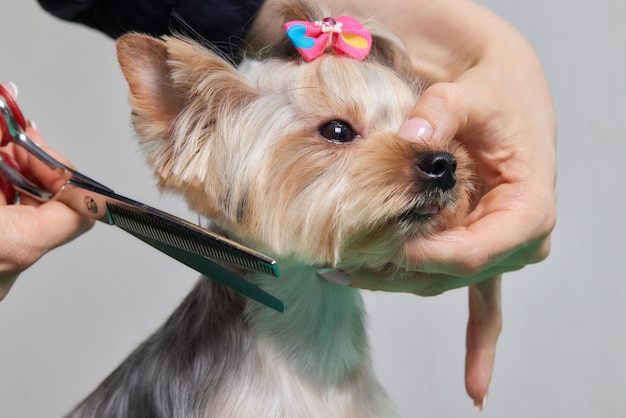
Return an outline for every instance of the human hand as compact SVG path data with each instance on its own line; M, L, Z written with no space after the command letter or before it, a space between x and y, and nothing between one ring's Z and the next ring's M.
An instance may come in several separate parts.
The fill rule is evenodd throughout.
M396 260L398 265L414 272L413 281L386 280L386 273L360 272L351 277L353 286L377 290L410 292L422 295L435 295L451 289L470 285L545 259L550 251L550 234L555 225L556 131L555 115L548 87L539 61L531 47L522 35L500 18L475 3L465 0L442 0L435 2L424 0L390 0L383 9L376 0L318 0L324 8L341 10L359 16L376 16L376 20L397 33L404 40L415 72L431 84L419 99L408 120L399 130L400 137L408 141L444 143L454 137L464 144L475 162L483 182L480 200L463 224L432 237L406 242ZM260 43L281 37L267 27L282 0L266 0L252 28Z
M546 258L550 250L550 236L556 217L555 188L556 166L555 139L555 115L547 84L537 57L527 41L503 20L475 3L465 0L388 0L382 8L377 0L318 0L321 6L360 16L375 16L376 20L394 31L405 42L413 67L430 85L419 100L409 119L399 131L401 137L408 141L431 141L439 143L455 138L464 144L475 162L483 183L479 203L461 225L429 238L405 242L397 258L396 263L413 274L408 280L389 280L388 271L376 272L362 269L354 272L325 271L322 276L334 281L365 289L433 295L455 288L469 286L470 313L467 332L466 385L468 393L478 408L482 408L492 374L497 339L501 328L500 279L502 273L517 270ZM255 42L263 46L282 34L267 29L280 0L266 0L254 24Z
M22 194L18 205L8 200L6 187L0 187L0 268L0 301L5 297L21 272L25 270L47 252L54 248L70 241L91 228L93 221L80 215L62 203L54 201L42 203ZM10 143L1 149L2 153L14 161L21 172L33 182L46 186L59 179L59 175L52 171L35 157L21 148ZM43 139L32 123L28 123L26 134L46 151L67 165L72 166L64 158L48 148ZM17 92L14 85L5 82L1 85L15 97Z
M478 407L482 408L493 369L495 347L501 326L500 275L543 260L550 251L550 235L555 223L556 132L554 112L547 84L537 57L524 38L501 19L471 2L457 1L425 2L418 0L412 3L420 8L413 14L404 12L402 16L394 15L394 6L381 9L383 19L393 20L394 26L410 47L414 68L433 82L418 101L411 118L399 131L406 141L439 141L456 138L465 145L475 162L485 185L480 201L462 225L429 238L407 242L397 260L399 265L414 272L411 280L387 280L384 274L352 274L351 286L370 289L432 295L454 288L479 283L470 287L470 316L467 333L466 388Z

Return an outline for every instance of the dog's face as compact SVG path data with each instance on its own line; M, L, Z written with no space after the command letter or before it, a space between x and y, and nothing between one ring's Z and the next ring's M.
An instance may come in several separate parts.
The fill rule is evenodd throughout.
M162 189L182 194L192 207L247 244L280 257L292 257L320 266L380 268L390 261L403 243L457 223L468 212L472 190L470 162L466 152L456 143L409 143L398 138L398 131L420 94L420 84L399 75L386 65L327 55L308 63L274 58L237 70L208 50L192 42L174 38L160 40L140 35L127 35L118 41L118 58L130 87L135 127Z

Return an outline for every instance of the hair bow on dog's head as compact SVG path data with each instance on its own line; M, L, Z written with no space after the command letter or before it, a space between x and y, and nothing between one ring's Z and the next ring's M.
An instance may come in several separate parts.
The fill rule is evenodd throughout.
M308 62L322 55L328 46L332 46L337 54L351 57L359 61L364 59L370 51L372 43L372 37L369 31L357 20L348 16L341 16L336 19L327 17L320 21L313 22L305 21L290 21L283 25L289 38L303 58Z

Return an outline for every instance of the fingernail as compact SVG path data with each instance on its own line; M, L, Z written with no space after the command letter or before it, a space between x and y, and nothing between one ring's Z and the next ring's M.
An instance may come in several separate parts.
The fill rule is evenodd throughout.
M399 136L403 139L410 142L415 142L427 140L431 138L433 134L433 129L430 123L424 119L418 117L414 117L405 122L402 126L399 132Z
M33 128L31 129L37 130L37 126L34 120L30 119L29 118L26 122L27 126Z
M14 99L17 99L18 93L18 88L16 84L12 82L4 82L6 83L2 83L2 84L7 91L8 89L8 91Z
M474 405L475 409L479 412L483 411L486 405L487 401L487 395L485 395L482 401L483 402L479 402L475 401Z
M324 269L317 270L317 275L322 278L328 281L338 285L345 286L349 286L351 283L351 277L343 271L335 269L326 268Z

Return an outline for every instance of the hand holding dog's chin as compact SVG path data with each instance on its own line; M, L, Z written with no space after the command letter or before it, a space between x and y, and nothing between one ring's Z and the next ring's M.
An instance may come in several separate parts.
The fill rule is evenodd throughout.
M365 275L363 280L353 277L353 286L430 295L481 281L547 258L550 248L550 235L555 223L556 132L554 110L542 68L533 50L524 37L504 21L479 5L468 1L448 0L438 2L414 1L377 9L376 16L395 30L408 46L415 69L428 79L436 82L428 87L413 110L408 121L400 130L400 136L409 141L432 141L437 143L456 138L466 147L476 164L484 185L481 197L475 208L461 225L428 238L406 242L395 262L404 268L415 272L413 281L386 281L384 275ZM359 2L361 8L368 8L368 1Z
M476 163L484 184L480 201L462 224L435 235L405 243L394 262L411 273L396 275L392 267L379 272L363 269L351 272L342 280L357 288L412 293L425 296L436 295L451 289L469 286L470 313L467 332L467 349L465 379L468 393L478 407L483 406L493 368L496 342L501 328L500 275L546 259L550 249L550 235L555 223L555 184L556 168L555 145L555 116L548 88L538 59L525 39L504 21L472 1L456 0L429 1L425 0L389 0L383 8L374 0L320 2L357 15L371 15L398 34L406 44L415 70L432 83L419 100L408 123L399 131L407 141L444 141L456 137L466 147ZM257 22L262 22L263 13L281 0L267 0Z
M469 285L470 311L467 333L467 348L465 378L468 393L478 407L483 406L493 369L496 342L501 328L500 275L546 259L550 249L550 235L555 223L556 132L554 110L542 69L532 49L523 37L502 20L471 2L446 1L425 3L421 16L433 24L421 25L413 22L413 29L399 27L398 32L413 51L414 64L418 70L438 82L431 85L417 103L409 123L399 132L409 141L427 141L431 138L457 138L464 144L476 163L485 187L477 205L461 225L430 237L407 242L394 262L413 273L401 280L392 280L384 273L364 272L352 275L352 286L370 289L433 295L452 289ZM451 5L461 6L453 10L444 10ZM385 7L387 13L393 13L394 7Z
M408 141L430 141L442 143L457 137L471 154L484 183L481 198L463 224L430 237L407 242L394 262L413 273L412 280L388 281L386 272L358 274L351 276L352 285L360 288L433 295L482 281L545 259L550 251L550 235L555 223L555 187L556 167L555 144L555 117L549 91L540 63L527 41L502 19L475 3L462 0L444 0L435 2L423 0L390 0L388 7L380 8L378 1L320 0L321 5L362 16L374 15L378 21L394 30L406 44L415 70L432 83L419 99L400 135ZM263 27L282 0L266 0L254 24ZM256 30L270 39L277 36L266 30ZM260 35L260 42L267 41Z
M8 204L6 197L0 190L0 233L3 237L0 241L0 301L4 299L20 274L34 263L47 252L54 248L70 241L92 227L93 221L80 215L62 203L54 201L47 202L42 204L27 196L21 195L20 204ZM17 163L21 167L33 177L43 183L55 180L57 176L35 158L20 148L9 145L2 151L11 152ZM42 145L43 140L36 130L30 127L25 131L29 137ZM61 157L57 156L63 161L70 164ZM51 152L47 147L46 151Z

